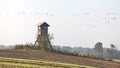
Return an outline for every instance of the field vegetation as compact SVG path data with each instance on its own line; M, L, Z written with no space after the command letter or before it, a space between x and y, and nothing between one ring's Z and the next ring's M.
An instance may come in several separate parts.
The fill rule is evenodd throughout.
M120 63L120 59L114 59L111 61L118 62Z
M75 64L62 63L56 62L40 61L38 60L31 60L23 59L9 58L0 57L0 68L95 68L93 67L87 66L83 66Z

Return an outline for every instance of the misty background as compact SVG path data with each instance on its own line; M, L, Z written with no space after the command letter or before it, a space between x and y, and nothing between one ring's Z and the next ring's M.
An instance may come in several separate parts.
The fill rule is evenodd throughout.
M22 43L30 42L34 43L36 39L37 29L37 28L36 24L40 22L46 21L50 25L49 29L49 33L53 33L55 38L52 42L53 45L67 46L74 47L88 47L93 48L97 42L101 42L103 43L103 47L110 47L110 44L114 44L119 50L120 46L120 29L120 10L119 5L120 7L120 1L118 0L72 0L26 0L0 0L0 45L12 45Z

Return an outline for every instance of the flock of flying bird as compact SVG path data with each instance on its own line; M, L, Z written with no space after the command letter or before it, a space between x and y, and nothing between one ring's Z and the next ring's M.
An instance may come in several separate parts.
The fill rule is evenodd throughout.
M120 22L120 13L112 12L105 13L107 12L102 13L98 13L84 12L79 12L70 14L72 17L78 17L78 19L80 15L82 18L82 16L86 17L86 21L87 20L90 22L97 22L95 23L99 22L110 23L115 23L119 24ZM20 11L22 12L18 12L15 14L22 15L38 15L42 17L46 17L50 16L48 17L56 16L58 15L54 15L56 14L45 12L47 13L43 12L45 13L41 12L30 12ZM86 24L86 26L91 27L95 27L93 28L97 27L93 24ZM64 16L68 15L64 13L65 14L61 14ZM60 14L60 13L59 12L59 14Z

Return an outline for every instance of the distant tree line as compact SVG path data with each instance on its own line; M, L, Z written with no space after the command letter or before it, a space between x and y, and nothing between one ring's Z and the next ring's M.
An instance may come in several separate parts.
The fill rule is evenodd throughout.
M63 47L59 46L53 46L53 48L56 52L60 52L66 54L70 54L74 55L87 57L98 58L108 60L116 59L120 59L120 51L116 49L114 44L109 45L112 47L110 48L103 48L102 44L103 45L101 42L97 42L99 43L96 43L94 48L88 48L76 47L72 47L74 48L67 46L61 46Z
M95 48L89 48L77 47L73 47L73 48L69 46L57 46L59 45L54 46L56 45L52 46L54 50L55 53L59 53L64 54L73 55L87 57L97 58L109 60L116 59L120 59L120 51L115 48L117 47L113 44L110 44L111 48L103 48L103 44L101 42L97 42L94 47ZM35 46L35 45L31 43L27 43L25 44L17 44L13 46L8 46L0 45L0 49L16 49L31 50L40 50L39 46Z
M14 46L8 45L10 46L0 45L0 49L14 49Z

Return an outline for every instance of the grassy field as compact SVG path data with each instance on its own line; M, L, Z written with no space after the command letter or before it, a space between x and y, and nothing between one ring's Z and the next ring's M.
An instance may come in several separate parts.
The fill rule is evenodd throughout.
M120 59L113 59L112 61L116 62L120 62Z
M13 58L8 58L0 57L0 68L93 68L95 67L85 66L73 64L62 63L54 62L41 61L35 60L19 59Z

